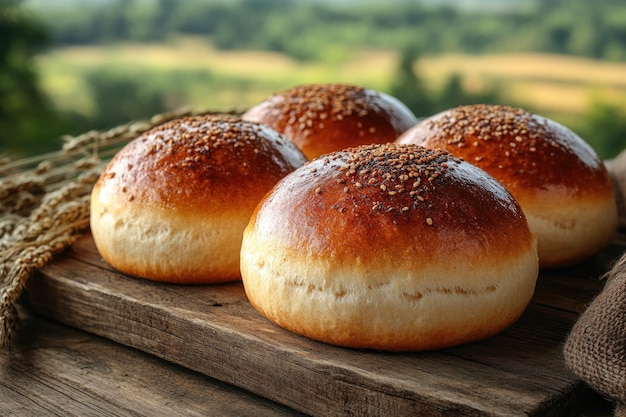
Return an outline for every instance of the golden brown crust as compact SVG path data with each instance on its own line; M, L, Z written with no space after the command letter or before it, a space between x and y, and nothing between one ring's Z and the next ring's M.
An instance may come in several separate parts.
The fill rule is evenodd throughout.
M553 121L518 108L494 105L467 105L448 110L426 119L404 133L397 139L397 143L412 143L431 148L446 150L487 171L507 188L524 209L531 227L539 239L541 266L552 267L570 264L585 258L608 243L616 227L613 186L606 167L590 146L569 129ZM586 238L573 227L562 227L563 223L578 222L587 234L590 224L602 224L598 235L591 239ZM561 214L569 210L568 205L587 204L571 218L561 219ZM593 212L594 218L585 219L590 213L588 203L602 208ZM567 245L571 256L563 256L561 245ZM571 240L579 240L580 249L571 247ZM544 223L535 228L535 221ZM545 242L550 242L550 248L546 247ZM591 248L581 247L589 243ZM558 256L548 255L559 252Z
M447 259L451 253L468 253L468 261L479 256L506 257L519 249L519 239L532 240L525 218L517 203L503 187L485 173L445 152L435 152L413 145L404 146L400 152L397 146L365 146L332 153L309 163L287 178L263 201L254 217L255 227L261 233L272 233L273 238L288 246L301 245L317 256L329 256L345 262L357 255L393 256L385 261L398 264L437 263ZM276 221L295 227L277 228ZM399 241L403 245L390 252L387 248L396 246ZM411 236L406 236L407 229L412 231ZM428 253L428 258L419 257L424 253Z
M494 105L467 105L444 111L425 120L397 139L398 143L415 143L437 149L444 149L482 168L497 178L514 195L524 194L535 195L540 199L543 194L564 196L587 194L593 195L597 193L604 195L608 193L610 181L606 168L592 149L569 129L551 120L518 108Z
M405 105L395 98L380 92L357 86L341 84L314 84L294 87L277 93L245 112L241 118L266 124L286 135L311 159L330 152L366 144L393 142L399 135L417 122L416 117Z
M260 197L282 177L304 163L305 159L283 135L263 125L228 116L196 116L183 118L166 123L147 132L127 145L124 150L116 155L95 186L104 190L111 188L113 194L131 204L152 206L194 213L199 210L203 213L228 211L232 205L253 208Z
M392 350L418 350L435 349L485 338L500 332L519 317L532 296L538 268L535 239L518 204L505 188L482 170L447 153L412 145L384 144L363 146L325 155L308 163L279 182L257 207L244 234L241 256L241 269L246 293L257 310L277 324L302 335L337 345Z
M239 279L239 252L243 231L256 204L277 181L306 162L306 158L293 143L269 127L228 116L194 116L172 121L146 132L119 151L105 169L93 189L91 203L91 228L98 249L105 260L118 269L129 274L155 280L183 283L199 283L220 282Z

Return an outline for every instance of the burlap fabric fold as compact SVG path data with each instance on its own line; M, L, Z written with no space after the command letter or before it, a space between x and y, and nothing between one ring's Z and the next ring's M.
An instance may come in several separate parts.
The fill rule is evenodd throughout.
M604 277L605 283L601 291L586 308L573 327L565 342L563 351L566 364L574 373L600 394L616 403L615 417L626 417L626 252L621 257ZM625 203L626 189L626 151L607 164L614 181L620 217L620 227L623 231L626 226L626 207Z
M564 346L564 355L567 366L591 387L606 397L619 403L615 416L626 416L626 256L624 254L608 275L604 288L581 315L575 324Z

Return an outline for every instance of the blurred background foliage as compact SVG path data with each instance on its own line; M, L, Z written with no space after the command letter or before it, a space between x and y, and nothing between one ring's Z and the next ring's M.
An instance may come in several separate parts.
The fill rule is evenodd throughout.
M280 89L307 82L349 82L388 92L406 103L420 117L457 105L482 102L516 105L557 120L573 129L590 143L603 158L611 158L626 146L626 3L622 0L307 0L55 0L0 0L0 153L33 154L59 148L59 136L106 128L186 105L214 110L242 110Z

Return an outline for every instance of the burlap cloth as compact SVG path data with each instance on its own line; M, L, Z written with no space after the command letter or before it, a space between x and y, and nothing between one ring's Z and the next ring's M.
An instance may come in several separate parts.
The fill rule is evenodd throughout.
M566 365L593 389L616 403L615 416L626 417L626 252L603 277L606 281L601 291L587 307L573 327L564 345L563 349ZM620 230L626 229L626 151L607 164L615 184L620 220Z

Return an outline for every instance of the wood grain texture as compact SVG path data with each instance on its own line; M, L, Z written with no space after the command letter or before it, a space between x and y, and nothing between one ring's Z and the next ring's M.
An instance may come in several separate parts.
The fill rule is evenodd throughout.
M17 343L10 350L0 352L0 415L25 417L34 416L168 416L251 416L294 416L294 411L249 393L174 364L103 338L30 314L27 309L21 309L22 327Z
M207 286L185 286L157 283L129 277L115 271L100 258L90 236L86 236L30 280L28 291L31 305L38 311L65 323L138 349L312 415L329 416L411 416L418 415L441 416L456 415L479 416L564 416L577 413L589 392L575 376L565 369L560 346L579 314L601 286L599 278L622 248L613 246L587 263L574 268L541 274L533 301L519 321L499 335L488 340L434 352L416 353L392 353L340 348L313 341L290 333L272 324L257 313L247 300L241 283Z

